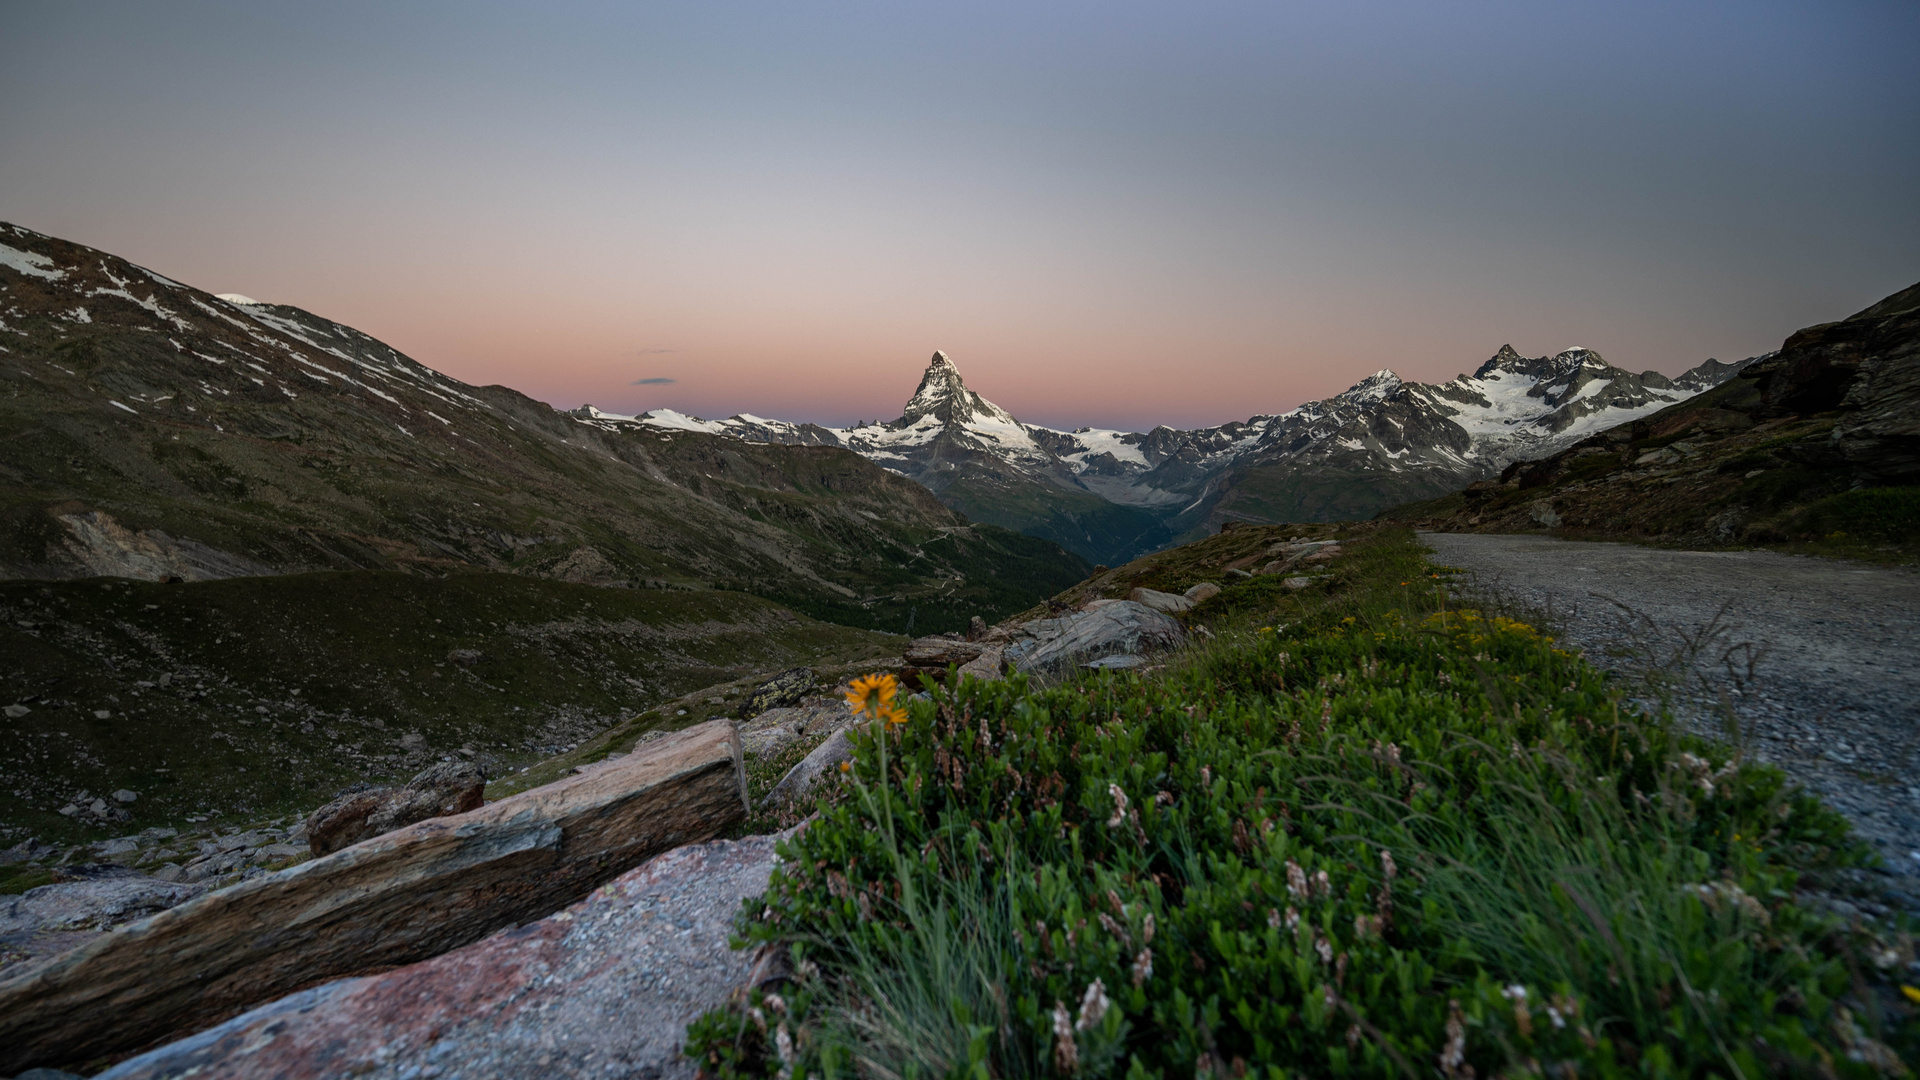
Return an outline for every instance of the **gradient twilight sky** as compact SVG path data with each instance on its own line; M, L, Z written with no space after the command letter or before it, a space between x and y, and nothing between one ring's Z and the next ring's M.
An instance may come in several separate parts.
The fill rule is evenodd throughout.
M1793 328L1844 316L1920 278L1920 3L1882 2L1083 3L107 3L0 0L0 219L95 246L204 288L294 304L361 329L456 378L509 385L555 404L840 422L896 416L933 349L947 349L974 388L1029 421L1058 427L1214 424L1330 395L1382 366L1428 382L1470 370L1506 341L1530 355L1585 344L1624 368L1668 371L1770 350Z

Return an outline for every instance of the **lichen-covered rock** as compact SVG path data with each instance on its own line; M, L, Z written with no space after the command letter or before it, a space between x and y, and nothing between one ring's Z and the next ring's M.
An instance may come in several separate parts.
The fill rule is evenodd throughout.
M708 839L741 818L747 808L733 723L719 719L668 735L597 771L565 779L458 815L419 822L288 869L243 881L118 929L58 956L29 963L0 977L0 1076L33 1066L72 1067L199 1029L317 981L417 962L559 909L613 876L671 848Z
M435 764L399 788L377 787L348 792L315 811L305 822L310 850L317 857L419 821L466 812L484 803L485 775L478 766L464 760Z
M757 687L745 696L738 708L738 716L754 717L770 709L794 705L807 695L814 687L814 671L807 667L796 667L781 672Z

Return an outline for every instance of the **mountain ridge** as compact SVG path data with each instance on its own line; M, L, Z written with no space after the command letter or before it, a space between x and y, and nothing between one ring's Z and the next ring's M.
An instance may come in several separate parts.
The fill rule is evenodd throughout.
M1144 433L1085 427L1067 432L1021 421L966 385L951 357L936 351L898 419L836 428L740 415L713 422L664 409L624 417L584 405L568 415L610 429L633 426L687 429L745 440L843 446L920 483L967 516L1053 539L1095 562L1118 564L1148 550L1201 535L1227 521L1269 522L1367 517L1391 505L1436 495L1497 473L1512 461L1545 456L1597 430L1630 421L1720 385L1760 357L1729 364L1711 359L1677 377L1618 369L1593 350L1574 347L1549 356L1527 357L1505 344L1472 372L1438 384L1407 382L1389 368L1374 372L1339 394L1285 411L1195 430L1158 426Z

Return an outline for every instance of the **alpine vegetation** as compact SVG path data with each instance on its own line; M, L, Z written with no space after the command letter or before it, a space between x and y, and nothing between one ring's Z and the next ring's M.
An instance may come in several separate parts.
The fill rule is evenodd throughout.
M770 946L788 957L791 975L699 1020L686 1047L708 1076L1367 1076L1372 1077L1901 1075L1916 1032L1892 1022L1902 990L1878 974L1911 947L1822 915L1810 891L1865 857L1841 818L1764 768L1678 732L1665 717L1635 712L1596 669L1525 622L1450 604L1446 572L1425 562L1411 532L1381 528L1354 541L1330 584L1299 591L1268 575L1234 584L1186 614L1214 636L1157 672L1098 672L1049 688L959 676L905 703L906 721L861 728L849 770L817 800L818 818L786 843L767 893L739 913L742 944Z

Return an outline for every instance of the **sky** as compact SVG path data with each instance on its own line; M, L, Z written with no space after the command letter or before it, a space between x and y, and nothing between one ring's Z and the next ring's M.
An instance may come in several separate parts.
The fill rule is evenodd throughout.
M934 349L946 350L973 388L1028 421L1058 427L1202 426L1279 411L1338 391L1381 367L1424 382L1452 378L1510 342L1527 356L1589 346L1622 368L1668 372L1771 350L1796 327L1843 317L1920 278L1920 4L1890 2L1314 3L1129 2L807 3L131 3L0 0L0 219L106 250L200 287L298 306L356 327L463 381L506 384L557 406L766 416L837 424L896 416Z

